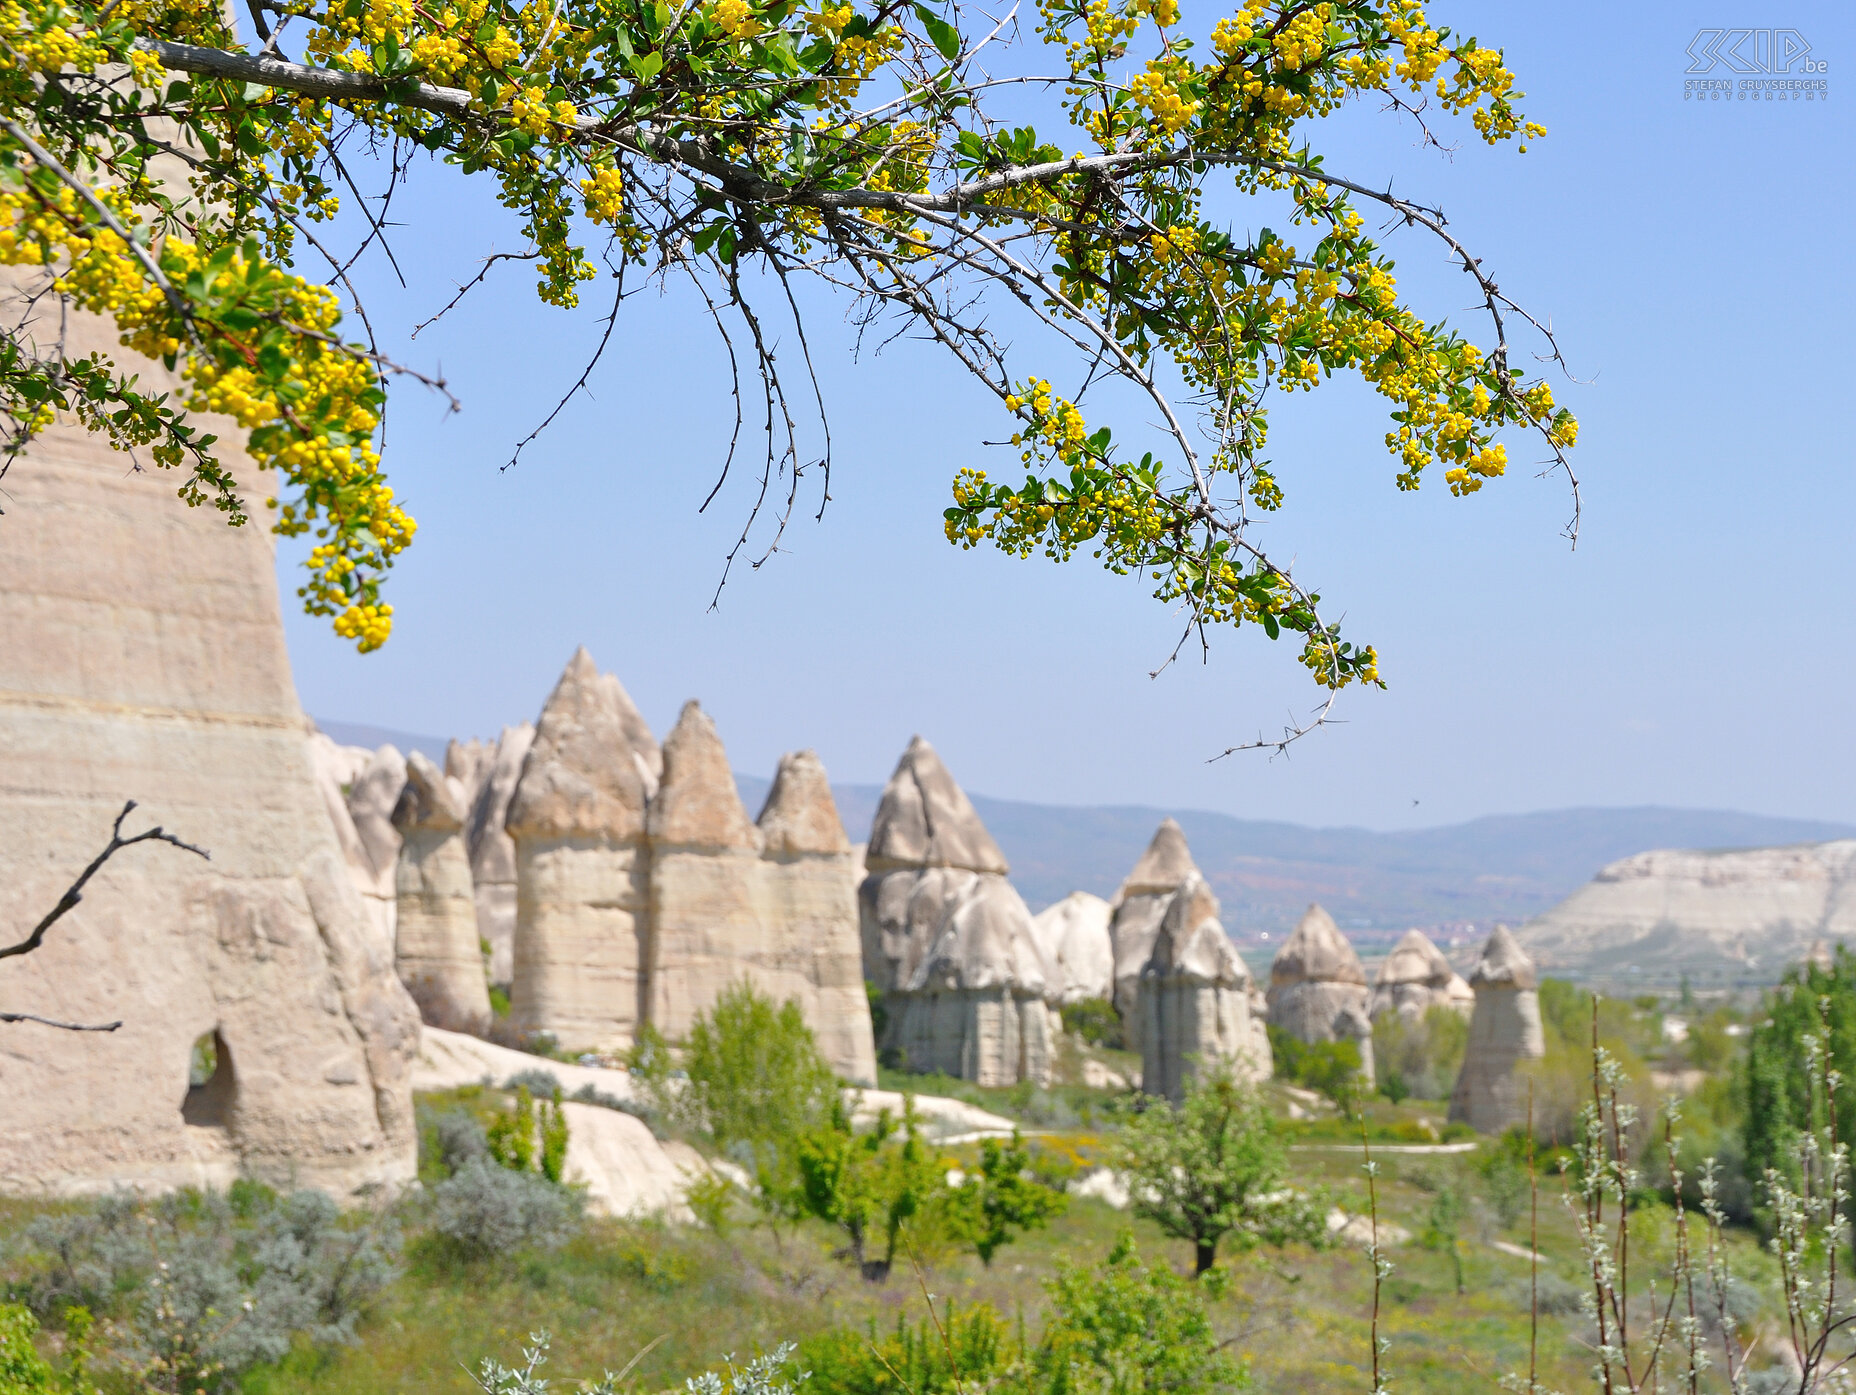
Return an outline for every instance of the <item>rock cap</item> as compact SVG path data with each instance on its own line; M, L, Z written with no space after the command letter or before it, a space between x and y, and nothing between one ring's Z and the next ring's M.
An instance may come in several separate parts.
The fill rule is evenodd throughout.
M758 848L758 836L743 807L726 752L713 722L696 700L687 701L663 748L663 778L647 814L648 833L654 843L703 848Z
M1275 957L1271 969L1272 988L1307 981L1332 982L1365 985L1367 981L1361 961L1349 941L1341 934L1330 915L1317 904L1312 903Z
M1173 818L1167 817L1161 823L1141 856L1122 884L1117 899L1137 894L1170 892L1184 884L1188 877L1199 874L1182 830Z
M462 787L457 779L442 772L422 751L413 750L406 759L406 780L391 816L392 825L403 836L414 831L453 833L463 830L467 814Z
M662 754L617 677L600 673L584 646L576 651L544 706L506 817L507 830L517 838L600 836L617 843L642 836L651 770L662 769Z
M932 746L918 735L913 738L883 792L873 824L865 862L871 872L903 868L948 867L1005 875L1009 870L1005 857Z
M1406 932L1381 964L1374 981L1376 986L1389 986L1401 984L1420 984L1439 989L1446 987L1455 973L1447 959L1433 942L1420 930L1413 928Z
M852 850L831 791L828 774L816 753L810 749L783 754L757 823L767 855L844 854Z
M1469 980L1471 988L1532 990L1538 988L1538 977L1535 965L1516 940L1506 925L1498 924L1485 944L1481 957Z

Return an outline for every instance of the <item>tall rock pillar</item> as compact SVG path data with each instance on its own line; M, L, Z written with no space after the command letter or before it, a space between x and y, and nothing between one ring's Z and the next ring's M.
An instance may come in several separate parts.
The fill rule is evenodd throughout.
M506 828L514 843L517 880L517 923L513 949L511 1022L520 1031L549 1034L569 1050L624 1050L648 1011L647 965L649 881L644 815L663 763L657 744L617 678L599 673L584 647L576 652L544 707L507 813Z
M1468 983L1476 996L1464 1059L1450 1102L1449 1120L1466 1122L1480 1132L1497 1133L1525 1122L1527 1112L1524 1062L1545 1056L1545 1045L1538 998L1538 979L1535 966L1505 926L1496 926Z
M399 975L428 1025L480 1035L489 1027L491 1012L478 933L469 864L464 845L464 792L459 781L442 773L428 757L416 750L407 758L407 779L391 818L402 839L396 871L397 902L395 964Z
M1142 1089L1180 1102L1190 1081L1201 1072L1226 1062L1239 1081L1267 1080L1272 1070L1267 1037L1250 1019L1251 975L1219 922L1220 906L1203 879L1194 871L1170 899L1139 982L1138 1045L1142 1055Z
M116 1032L66 1032L28 1022L0 1027L0 1192L54 1194L226 1184L240 1176L340 1193L410 1181L416 1173L410 1077L420 1023L352 882L310 766L309 726L298 704L283 638L273 548L261 502L271 483L235 448L244 433L223 417L197 416L195 426L218 435L227 467L246 485L253 521L240 529L175 497L182 471L145 468L74 425L51 425L7 471L0 545L0 940L23 937L102 847L125 800L139 800L124 832L156 825L212 851L210 862L162 844L136 845L107 862L37 952L0 963L0 1008L90 1024L121 1020ZM19 332L61 338L67 355L104 350L148 389L188 394L161 366L118 349L113 328L83 313L61 322L53 296ZM213 1042L216 1069L208 1081L190 1084L190 1064L199 1041ZM5 286L20 286L39 269L8 268Z
M862 973L855 858L832 795L826 770L814 752L806 750L783 755L757 823L761 839L760 890L769 937L754 961L774 985L789 985L804 1007L824 1058L843 1079L874 1086L876 1063L869 1004Z

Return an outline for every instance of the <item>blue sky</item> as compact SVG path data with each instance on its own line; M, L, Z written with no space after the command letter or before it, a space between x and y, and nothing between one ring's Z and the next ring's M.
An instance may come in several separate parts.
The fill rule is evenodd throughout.
M1565 543L1566 486L1519 469L1472 499L1394 490L1381 410L1358 388L1335 385L1277 407L1271 452L1290 499L1267 538L1381 654L1389 691L1345 695L1338 726L1305 739L1289 758L1205 758L1312 705L1317 695L1287 646L1242 633L1150 680L1175 638L1174 620L1135 584L1090 569L953 550L940 535L949 479L964 464L1001 465L1002 417L929 347L906 341L855 358L841 306L814 301L809 326L835 434L831 503L820 523L808 494L780 554L709 601L752 497L740 472L703 514L731 416L718 348L685 294L633 298L592 387L510 471L498 468L577 372L599 331L598 288L573 315L540 305L517 266L408 345L402 332L440 306L486 251L519 246L490 189L426 169L394 200L405 292L376 264L364 283L371 313L412 363L441 366L466 408L450 419L416 390L396 395L386 459L421 531L391 580L397 632L383 652L358 657L317 621L285 611L298 686L311 714L435 734L482 734L533 715L576 643L620 677L660 735L691 696L713 713L738 769L766 774L783 749L815 746L838 781L881 781L914 731L933 739L965 785L996 796L1062 803L1141 803L1312 823L1397 828L1566 805L1673 804L1856 821L1852 624L1856 492L1848 411L1852 320L1850 7L1739 2L1733 7L1433 4L1432 17L1503 46L1549 136L1522 155L1465 139L1451 157L1418 148L1413 127L1358 107L1320 137L1333 170L1437 204L1512 296L1553 323L1579 382L1554 387L1581 419L1585 521L1576 551ZM1683 98L1686 50L1701 24L1795 28L1828 67L1830 102L1696 104ZM1474 332L1463 277L1414 235L1390 240L1415 303ZM279 577L290 600L298 552L282 547ZM1262 209L1231 205L1238 228L1267 223Z

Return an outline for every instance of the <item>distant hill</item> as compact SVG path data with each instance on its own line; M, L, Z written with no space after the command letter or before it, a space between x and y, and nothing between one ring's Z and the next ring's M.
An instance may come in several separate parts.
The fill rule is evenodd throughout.
M1312 900L1322 903L1360 948L1368 953L1413 925L1435 930L1441 942L1466 941L1498 919L1519 925L1571 895L1608 862L1652 849L1719 850L1783 845L1856 836L1853 825L1731 812L1664 808L1583 808L1487 817L1445 827L1390 833L1243 819L1217 813L1136 806L1065 807L974 796L973 803L1011 862L1013 880L1034 911L1077 889L1110 896L1168 812L1182 824L1199 865L1223 903L1225 924L1241 947L1257 948L1280 939ZM421 749L442 762L444 739L348 723L319 722L321 729L343 744ZM855 842L866 838L881 791L877 785L840 785L833 788L846 829ZM758 813L770 783L765 777L736 774L749 815Z

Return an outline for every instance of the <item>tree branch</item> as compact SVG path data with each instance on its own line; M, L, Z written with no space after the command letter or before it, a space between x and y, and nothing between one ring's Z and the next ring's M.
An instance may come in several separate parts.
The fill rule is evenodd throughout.
M44 916L25 939L10 946L0 947L0 959L27 954L39 949L50 927L79 904L86 884L116 852L139 843L154 841L164 842L210 860L210 852L168 833L159 825L127 838L121 835L122 822L137 805L130 799L115 818L109 842L66 890L51 911ZM0 1021L20 1020L16 1017L0 1017Z

